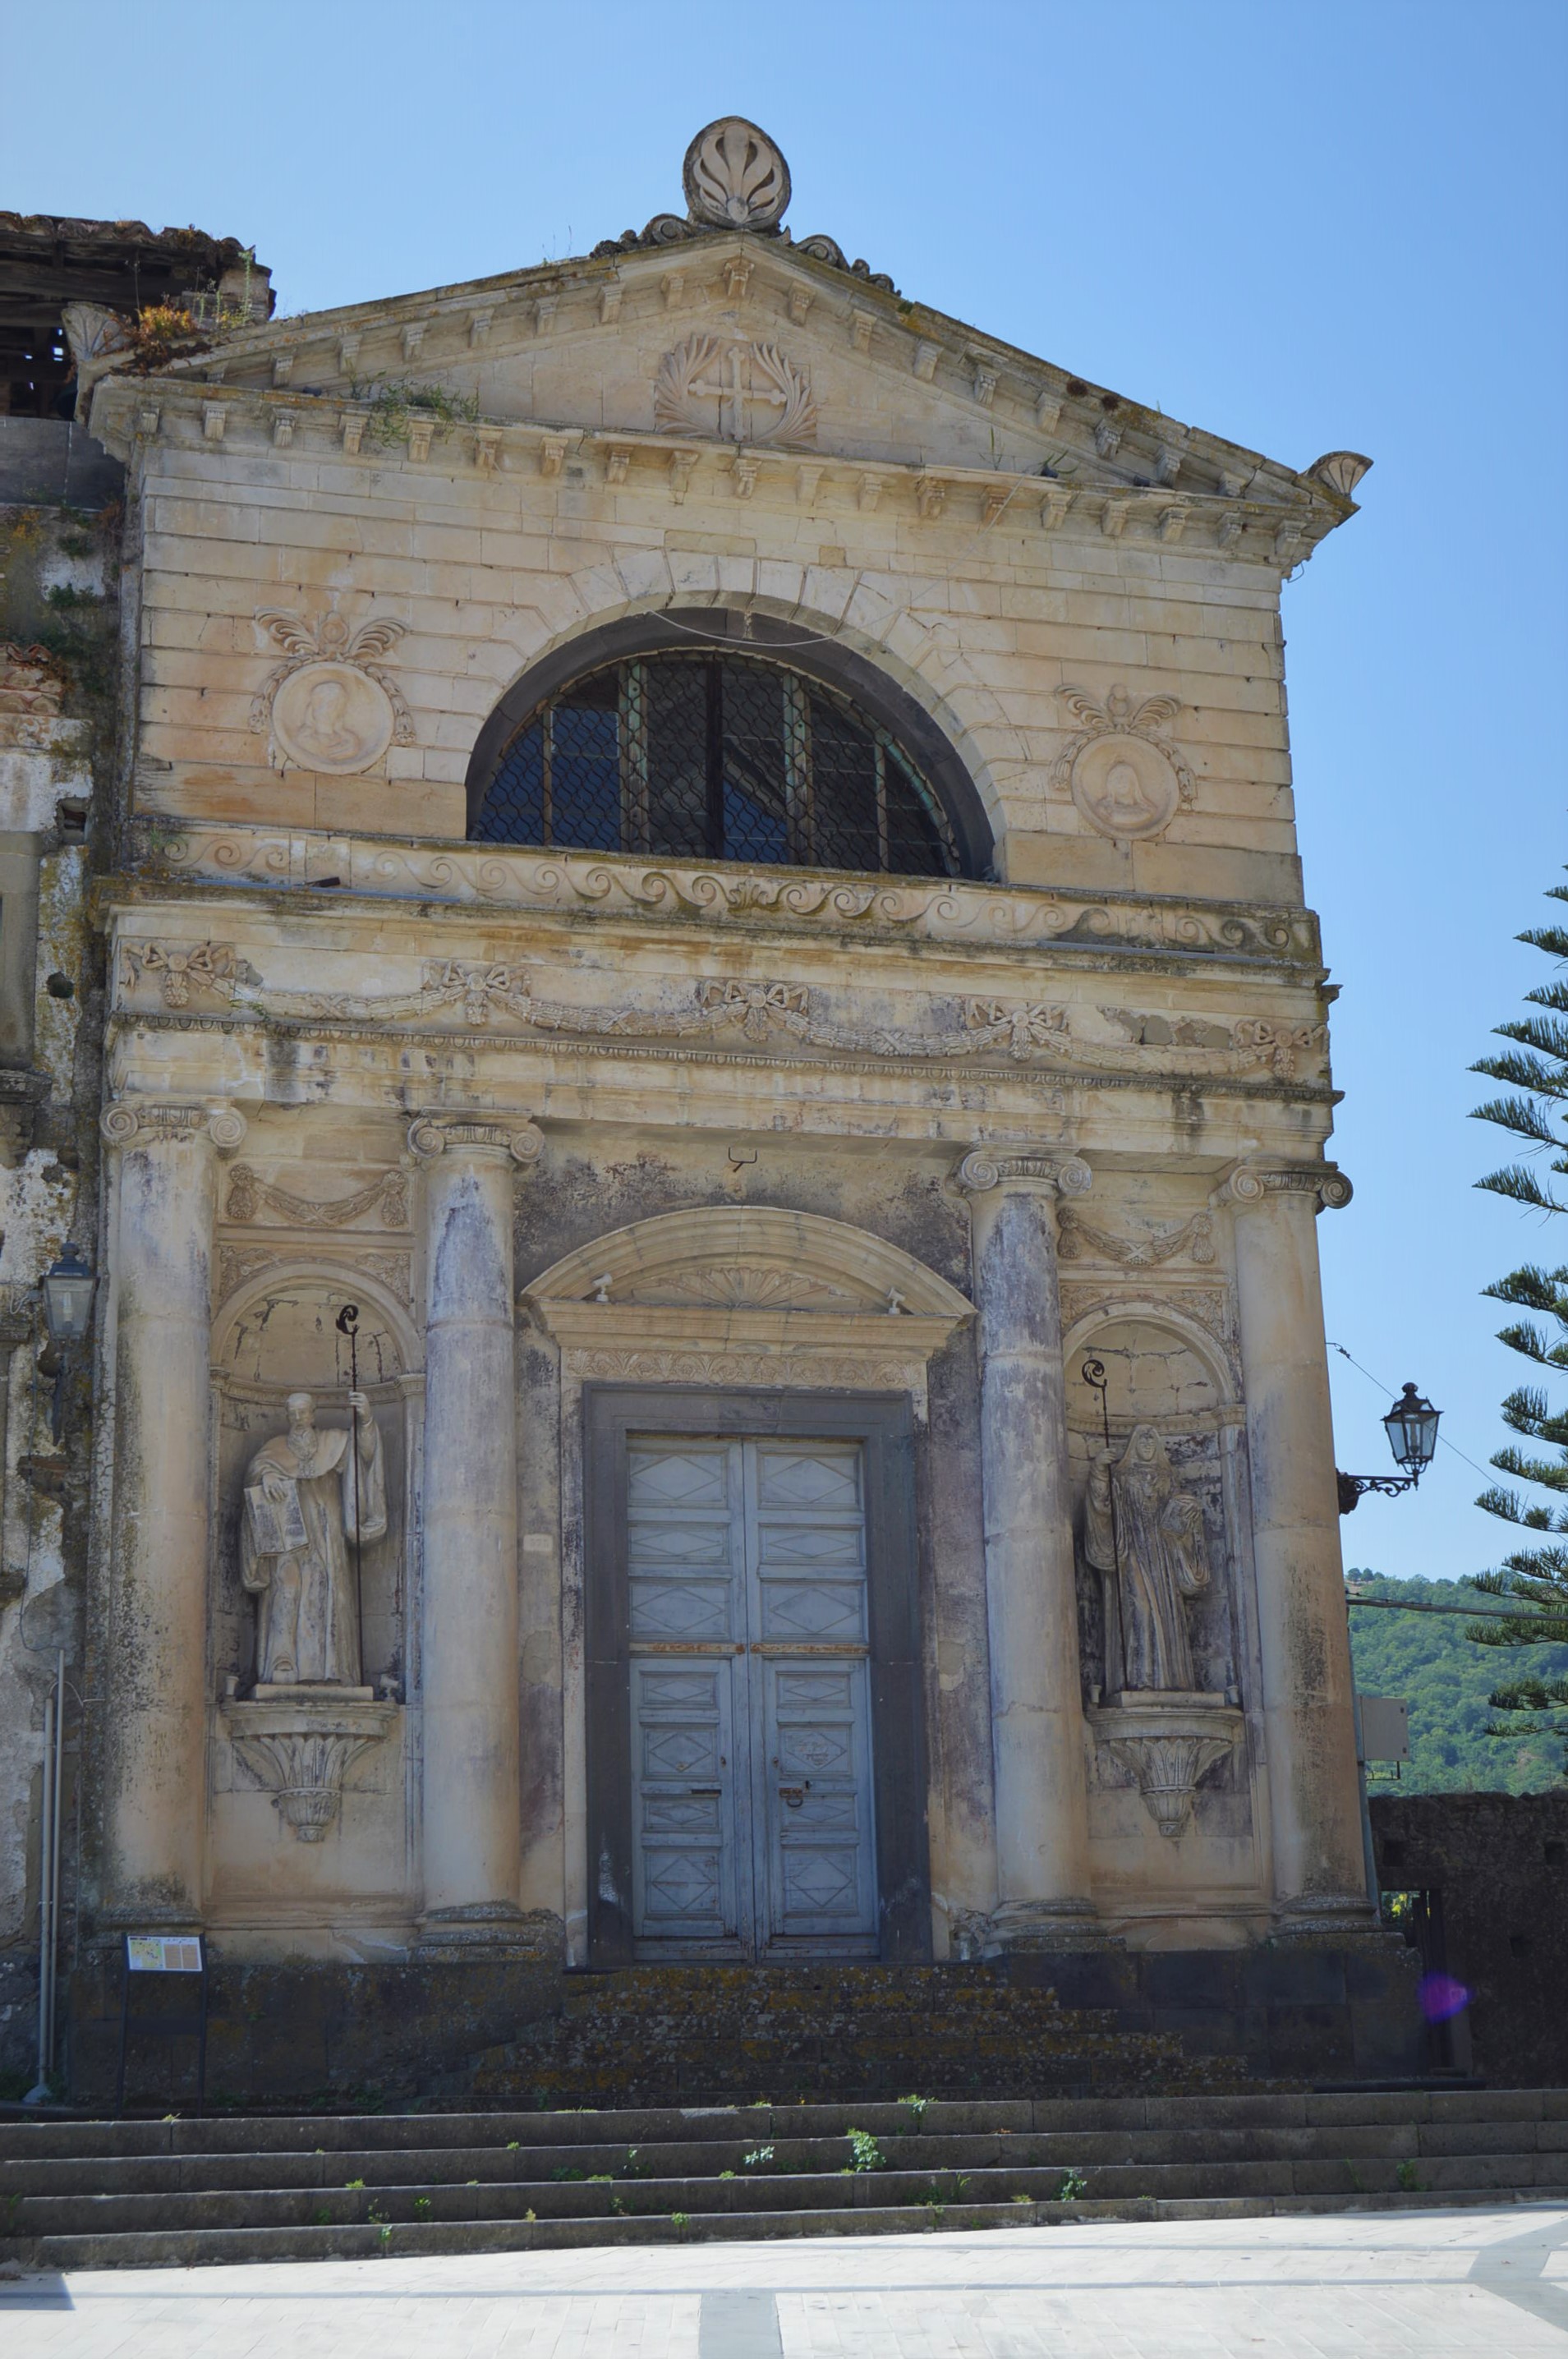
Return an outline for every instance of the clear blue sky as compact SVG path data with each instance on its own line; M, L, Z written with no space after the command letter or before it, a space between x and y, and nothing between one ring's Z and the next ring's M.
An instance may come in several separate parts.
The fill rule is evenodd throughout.
M575 251L680 203L679 163L691 133L723 111L761 121L790 159L796 235L824 229L912 295L1110 386L1299 466L1339 446L1374 456L1357 516L1285 592L1297 798L1308 885L1337 982L1334 1075L1346 1094L1334 1148L1357 1187L1352 1208L1322 1220L1330 1334L1393 1386L1410 1375L1443 1408L1452 1441L1482 1462L1503 1436L1496 1405L1522 1366L1492 1340L1500 1315L1478 1289L1520 1257L1568 1258L1568 1239L1471 1188L1507 1142L1465 1118L1482 1086L1465 1069L1547 963L1513 942L1568 855L1563 783L1564 150L1568 9L1562 0L1095 0L960 7L920 0L790 0L781 7L476 0L270 0L260 9L171 0L59 0L5 12L3 206L201 227L254 243L290 311L456 282ZM1494 1561L1503 1529L1471 1507L1478 1476L1446 1451L1415 1501L1364 1502L1346 1529L1347 1559L1393 1573L1459 1574ZM1339 1462L1357 1472L1386 1467L1382 1396L1336 1361Z

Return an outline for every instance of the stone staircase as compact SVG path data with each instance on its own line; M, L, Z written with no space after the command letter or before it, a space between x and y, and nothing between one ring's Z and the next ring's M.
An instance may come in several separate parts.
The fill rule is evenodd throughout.
M913 2089L933 2097L1084 2095L1098 2090L1206 2090L1246 2083L1246 2068L1234 2058L1192 2059L1174 2035L1122 2031L1113 2012L1063 2008L1052 1989L1011 1983L988 1966L905 1967L865 1963L844 1966L641 1968L568 1978L563 2010L507 2044L483 2052L444 2095L545 2105L668 2105L724 2100L897 2097Z
M50 2269L225 2263L1007 2226L1094 2218L1136 2219L1568 2200L1568 2091L1418 2090L1382 2093L1060 2097L573 2111L98 2121L0 2120L0 2264Z

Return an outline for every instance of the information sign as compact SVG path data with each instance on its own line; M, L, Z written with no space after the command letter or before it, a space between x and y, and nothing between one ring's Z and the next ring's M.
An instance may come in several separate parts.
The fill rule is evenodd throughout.
M179 1973L201 1973L202 1969L201 1943L200 1936L126 1936L126 1963L128 1972Z

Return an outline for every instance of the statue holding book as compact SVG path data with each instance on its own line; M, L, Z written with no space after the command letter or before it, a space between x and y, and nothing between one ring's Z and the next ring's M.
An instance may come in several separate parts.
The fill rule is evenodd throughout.
M358 1687L362 1674L354 1544L379 1540L387 1531L385 1468L380 1437L367 1396L356 1391L349 1395L355 1447L347 1430L316 1428L314 1397L304 1391L288 1396L288 1430L261 1446L247 1468L240 1528L240 1571L244 1587L256 1596L258 1608L257 1684L278 1686L311 1684Z

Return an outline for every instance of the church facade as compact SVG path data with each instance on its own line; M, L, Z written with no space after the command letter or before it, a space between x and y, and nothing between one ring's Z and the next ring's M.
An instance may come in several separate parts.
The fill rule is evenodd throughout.
M1314 1223L1351 1192L1331 1160L1326 974L1295 851L1279 613L1281 582L1349 516L1364 461L1341 451L1298 473L912 302L825 235L792 235L784 158L734 118L699 134L685 158L685 207L578 259L332 312L245 324L187 356L133 367L103 319L78 318L82 418L127 471L118 810L90 906L106 961L82 1774L82 1941L198 1929L229 1962L437 1967L980 1959L1096 1949L1219 1951L1370 1933Z

